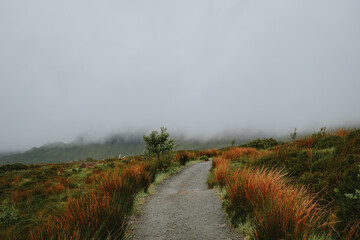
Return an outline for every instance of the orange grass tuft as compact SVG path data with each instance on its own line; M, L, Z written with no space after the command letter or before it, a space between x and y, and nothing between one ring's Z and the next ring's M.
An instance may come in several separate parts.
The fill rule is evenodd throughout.
M360 239L360 220L358 220L356 221L348 227L350 228L346 237L345 240L353 240Z
M222 153L222 158L224 159L228 159L232 161L246 156L252 159L254 159L257 155L260 152L255 148L233 148L229 150Z
M232 180L229 181L231 191L230 198L240 191L240 195L245 196L245 206L254 210L254 220L256 227L256 233L259 239L273 235L277 239L286 237L289 233L301 239L307 239L312 232L316 230L317 222L321 220L322 216L313 197L308 194L304 188L295 188L286 182L284 173L277 170L265 171L264 169L256 170L246 168L234 173ZM232 184L235 180L236 184Z
M307 137L309 138L300 139L295 141L295 146L298 148L311 148L314 143L315 139L312 137Z
M31 195L29 191L25 190L18 190L16 191L12 194L11 199L14 203L15 202L25 201L29 199Z
M56 184L53 188L54 193L60 193L64 191L65 189L64 185L61 183L57 183L59 184Z
M221 186L225 186L230 170L230 163L227 159L219 158L215 158L212 163L212 165L214 169L214 177L213 181L217 182Z
M196 156L196 157L200 157L204 155L210 157L214 157L218 155L218 151L215 149L210 149L206 150L201 150L197 151Z
M69 198L61 214L56 214L37 228L29 233L28 238L34 239L121 239L123 236L128 217L135 197L136 192L142 188L146 190L151 182L151 175L154 170L152 165L148 163L138 163L128 165L123 169L117 168L112 172L98 176L97 187L95 191L87 193L86 195L79 198ZM47 185L48 191L60 191L65 188L61 183L52 187Z
M344 137L348 136L351 132L351 130L347 130L343 128L339 128L341 129L338 129L336 135Z
M285 177L285 173L278 170L272 170L244 168L244 169L232 171L229 175L227 183L227 190L231 204L238 210L251 216L256 230L256 235L258 239L281 239L291 236L297 239L307 239L320 226L323 216L314 198L303 187L295 187L288 183ZM217 169L221 164L216 163ZM226 172L226 170L222 169L219 171Z

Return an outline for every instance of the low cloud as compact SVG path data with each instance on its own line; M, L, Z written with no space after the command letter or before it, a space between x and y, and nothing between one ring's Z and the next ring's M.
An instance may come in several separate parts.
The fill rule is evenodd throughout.
M302 132L317 130L321 127L353 126L360 123L359 101L360 77L360 28L359 1L308 1L302 2L284 1L164 1L66 1L56 2L43 0L29 3L6 1L0 2L0 88L0 151L24 149L50 142L62 141L69 142L83 135L90 139L100 139L115 133L148 132L166 125L170 132L182 133L187 136L211 138L224 132L272 135L288 134L296 127Z

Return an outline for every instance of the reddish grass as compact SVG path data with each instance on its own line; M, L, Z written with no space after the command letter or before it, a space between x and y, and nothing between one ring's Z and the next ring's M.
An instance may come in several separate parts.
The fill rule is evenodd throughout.
M126 157L122 158L123 161L130 162L138 162L136 163L140 162L143 162L145 160L143 156L141 155L135 155L137 156Z
M233 171L229 174L229 178L227 182L227 191L232 205L251 216L256 230L256 235L258 239L280 239L285 238L290 235L297 239L306 239L317 230L321 223L323 216L314 198L302 187L295 187L288 183L283 172L276 170L267 171L263 169L258 169L244 168L244 169Z
M297 140L294 142L296 147L299 148L311 148L311 147L313 144L315 140L313 137L308 137L306 138Z
M56 180L56 181L60 183L66 188L72 187L71 186L71 185L68 181L68 179L62 176L58 176Z
M208 156L209 157L213 157L218 155L218 151L215 149L209 149L207 150L201 150L197 151L196 156L196 157L200 157L204 155Z
M53 187L53 192L58 194L59 193L63 192L65 189L64 185L61 183L59 183L54 186Z
M180 158L184 156L188 157L188 159L190 159L189 156L190 156L189 152L185 150L186 151L177 152L174 157L174 160L178 162L179 162Z
M270 150L261 150L260 152L259 150L255 157L255 159L259 159L263 157L267 156L274 153L274 151Z
M281 144L275 147L275 156L280 160L284 162L288 161L287 160L287 155L289 148L289 144Z
M350 228L346 237L345 240L353 240L360 239L360 220L358 220L356 221L348 227Z
M97 229L102 222L97 221L105 218L102 215L107 213L106 209L109 207L109 196L106 196L95 193L91 193L82 198L78 199L69 198L69 199L62 215L53 218L53 222L50 223L52 228L55 225L58 230L65 229L70 229L77 225L91 226L93 231Z
M31 196L30 192L26 190L17 190L14 192L13 193L11 197L11 200L14 202L20 202L28 200Z
M197 158L197 154L194 152L188 152L188 155L189 159L196 159Z
M55 185L51 185L50 183L46 183L43 187L43 192L48 195L51 195L55 193L57 194L63 192L65 189L65 187L63 183L60 182Z
M231 149L222 153L222 158L224 159L228 159L232 161L244 157L248 157L252 159L254 159L257 155L260 152L255 148L231 148Z
M151 182L150 172L146 170L147 166L144 164L135 164L123 169L117 169L111 173L103 176L99 182L98 190L103 193L111 194L116 193L120 193L126 190L128 194L132 194L137 191L138 187L143 187L146 191Z
M122 238L127 220L136 192L142 188L146 190L151 182L151 177L152 165L145 163L141 164L131 164L123 169L115 168L112 172L98 176L98 184L96 189L79 198L69 198L62 212L53 216L39 227L28 234L30 239L93 239L112 237L115 239ZM60 191L65 188L61 183L52 187L48 187L49 191Z
M97 187L98 191L104 194L112 194L116 192L121 192L125 184L123 178L120 176L119 169L111 174L109 174L102 176Z
M137 188L141 187L145 189L145 192L151 183L151 178L150 174L152 174L148 171L146 171L147 166L144 164L138 164L125 169L125 171L120 175L124 178L123 179L129 182L130 180L130 182L134 181L134 188L139 189Z
M351 132L353 130L347 130L343 128L341 128L337 130L336 135L344 137L348 136Z
M214 175L214 178L215 179L211 180L217 183L221 186L225 186L230 170L230 162L226 159L220 158L222 157L218 157L214 159L213 159L212 163Z
M44 226L43 228L39 228L33 231L30 231L28 235L29 239L32 240L45 240L49 239L54 240L60 240L64 239L73 240L80 240L84 238L82 238L79 230L75 230L70 233L65 229L59 229L59 231L56 236L54 235L47 235L46 236L47 232Z
M95 179L98 177L95 175L90 175L85 178L85 183L87 184L91 184L95 182Z
M15 177L13 181L12 180L11 184L14 184L18 182L20 178L19 177Z
M58 170L57 175L59 175L64 172L63 167L60 167Z

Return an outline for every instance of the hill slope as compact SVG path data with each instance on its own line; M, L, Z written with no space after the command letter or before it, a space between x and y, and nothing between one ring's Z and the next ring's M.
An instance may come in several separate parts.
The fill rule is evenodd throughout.
M25 152L0 157L0 165L5 164L21 163L28 164L57 163L66 162L70 162L74 160L84 160L88 157L96 159L112 158L117 157L122 153L122 156L139 155L144 153L144 144L141 135L118 135L112 137L101 143L55 143L44 145L38 148L33 148ZM179 150L183 149L196 150L201 149L220 148L229 145L233 139L225 137L208 140L192 139L188 139L181 137L175 138L175 142L180 145L178 147ZM236 140L238 144L240 141Z

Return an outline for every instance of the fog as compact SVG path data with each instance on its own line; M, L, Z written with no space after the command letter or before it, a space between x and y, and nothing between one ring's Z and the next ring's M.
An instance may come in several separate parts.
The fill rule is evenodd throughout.
M126 1L107 0L103 1L53 1L49 0L23 1L2 0L0 7L0 151L25 149L56 141L70 142L80 137L96 139L116 133L147 132L165 125L171 133L180 133L190 137L212 137L224 133L261 133L267 135L287 135L296 127L299 133L316 130L322 127L352 126L360 123L360 24L360 4L359 0L347 1L330 0L316 1L272 1L206 0L172 1L166 0L142 1L138 0Z

